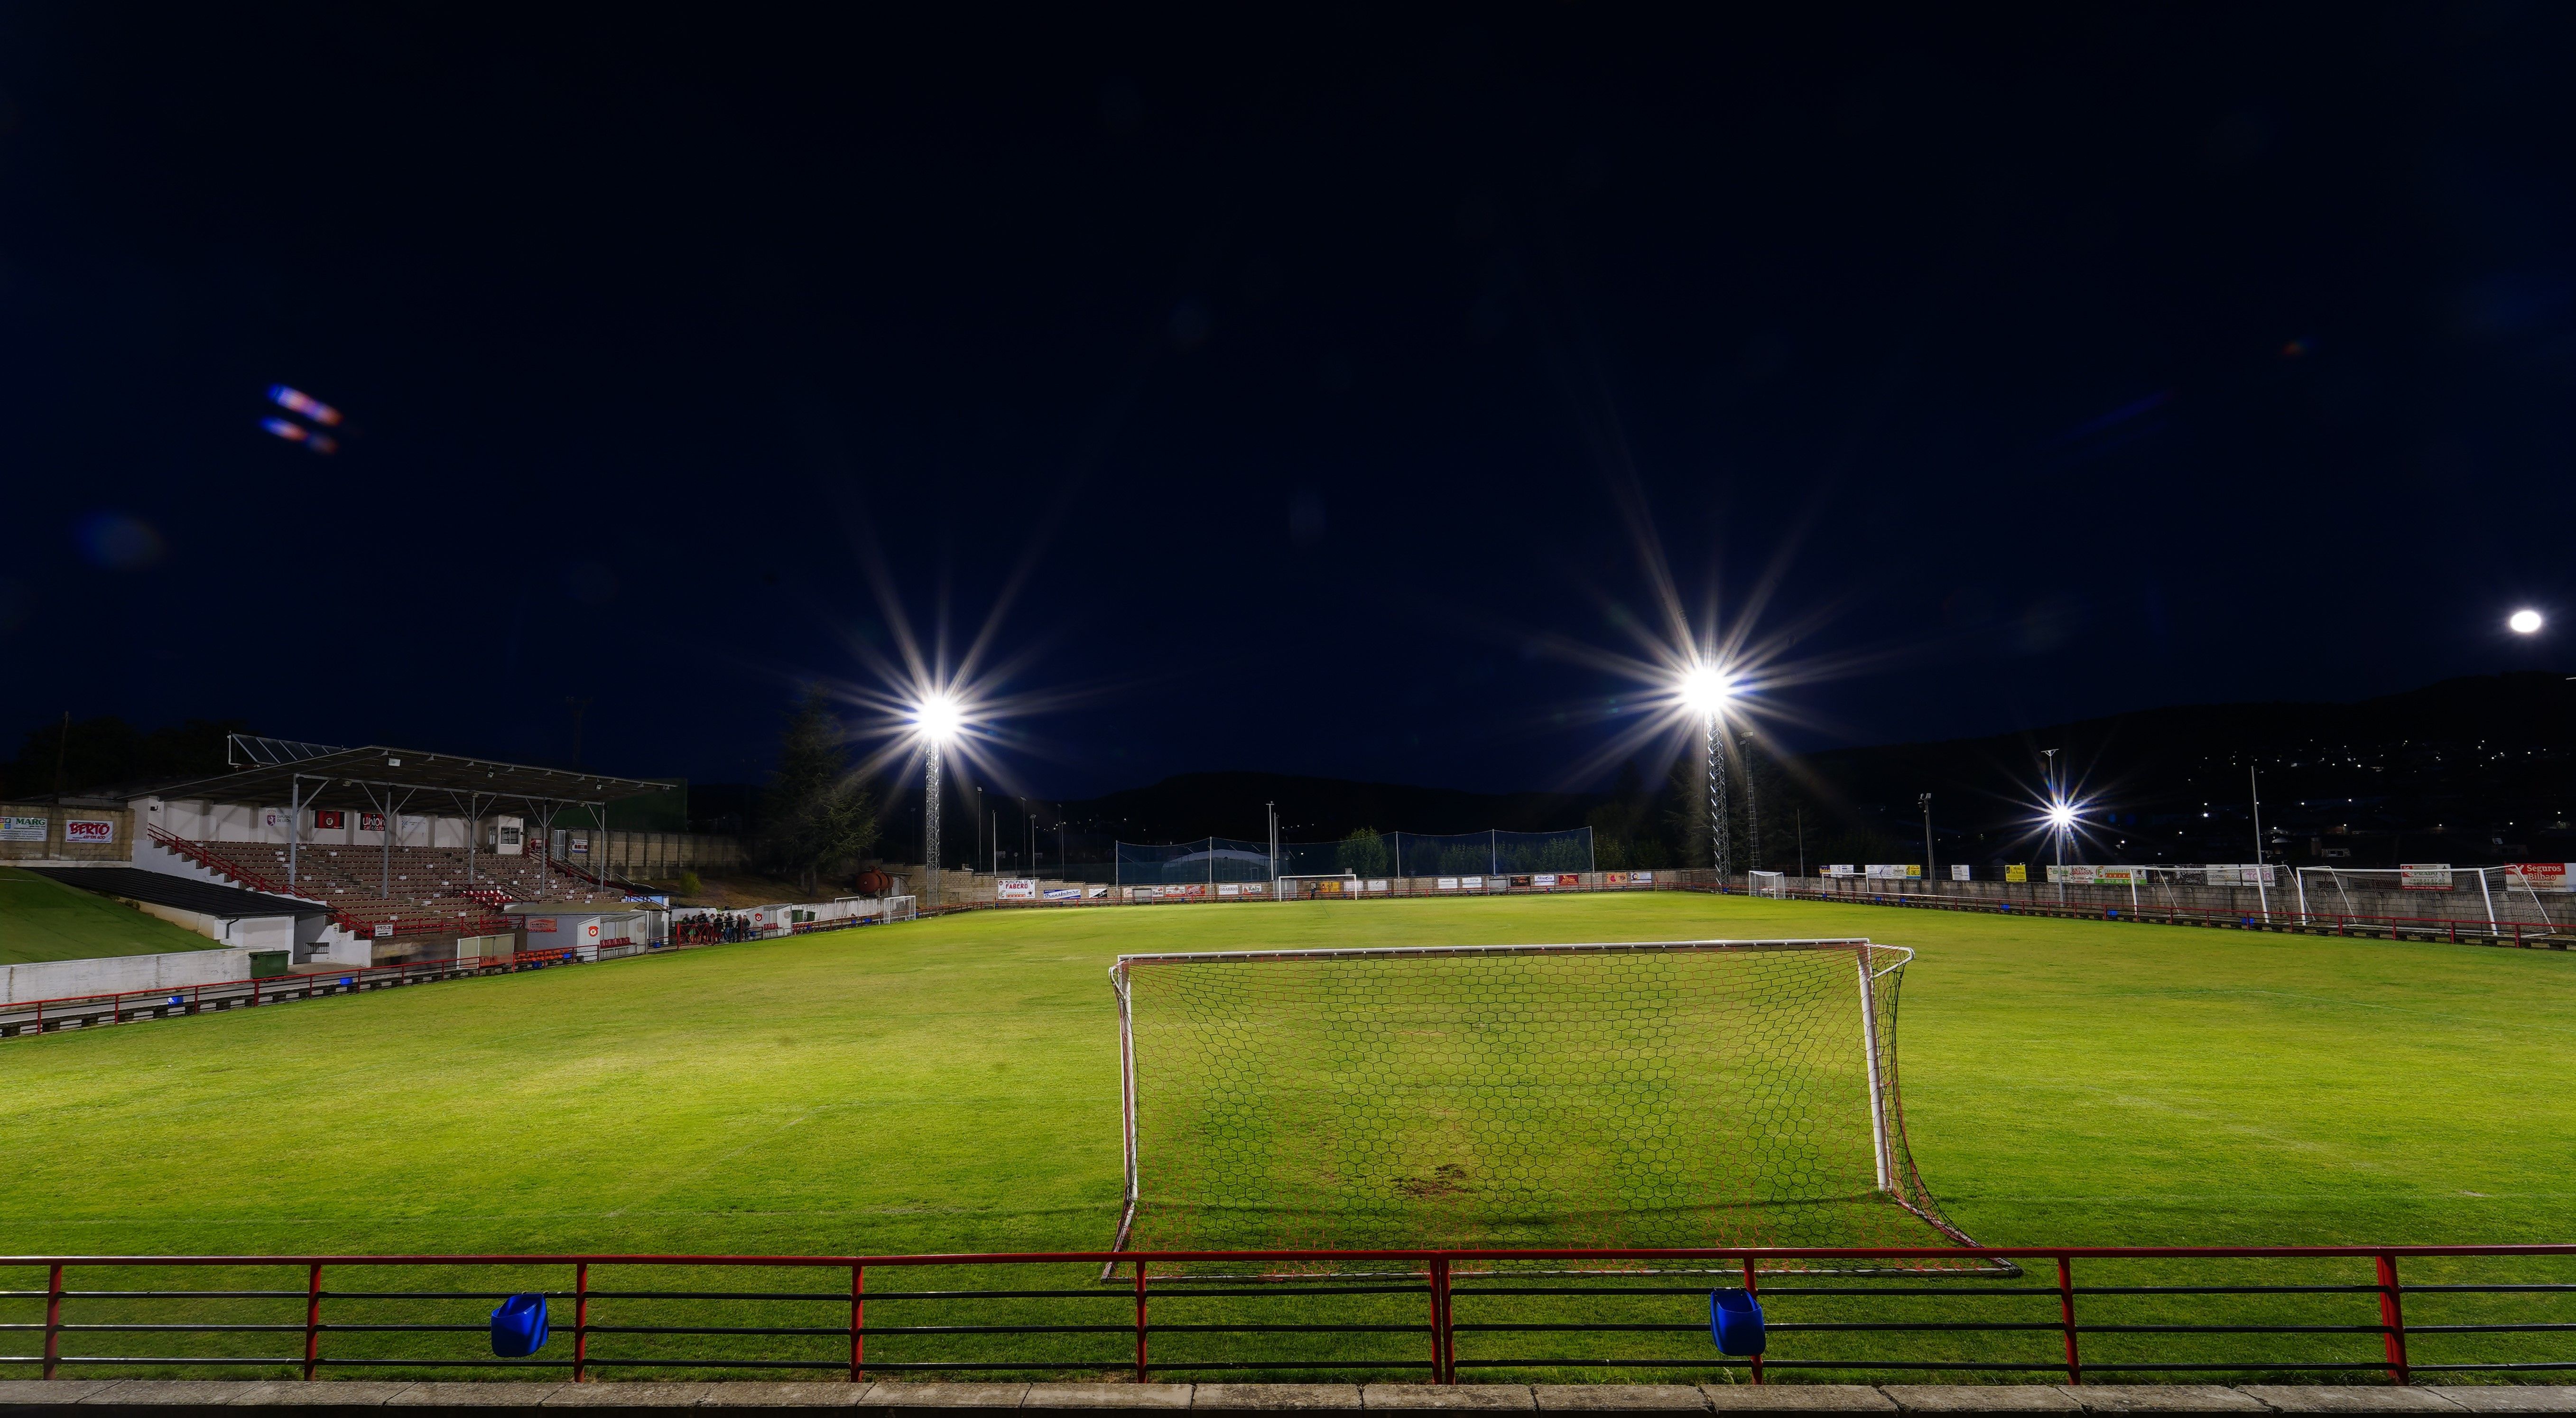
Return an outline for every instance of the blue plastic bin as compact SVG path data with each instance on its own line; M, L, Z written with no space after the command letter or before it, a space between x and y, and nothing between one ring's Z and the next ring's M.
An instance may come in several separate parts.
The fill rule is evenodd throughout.
M490 1340L493 1353L502 1358L522 1358L533 1354L543 1347L549 1336L546 1297L541 1293L523 1293L511 1296L490 1314Z
M1759 1302L1743 1289L1711 1291L1711 1337L1722 1353L1738 1357L1759 1355L1764 1352L1766 1339L1765 1323Z

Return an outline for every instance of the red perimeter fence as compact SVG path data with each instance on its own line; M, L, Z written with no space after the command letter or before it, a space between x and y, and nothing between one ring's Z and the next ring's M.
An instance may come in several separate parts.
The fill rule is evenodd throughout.
M819 1371L857 1381L870 1372L1173 1373L1366 1371L1454 1384L1466 1370L1731 1370L1754 1384L1779 1371L2036 1373L2079 1385L2091 1374L2255 1373L2309 1378L2514 1373L2576 1369L2567 1340L2576 1330L2576 1245L2316 1247L1101 1252L810 1257L613 1255L0 1257L0 1271L44 1276L43 1288L0 1289L0 1305L42 1305L42 1319L0 1323L42 1349L0 1358L55 1378L63 1369L211 1366L320 1373L323 1369L561 1371L582 1382L604 1370ZM483 1306L532 1290L571 1305L554 1354L504 1361L485 1354ZM1712 1285L1753 1291L1768 1310L1770 1353L1730 1359L1710 1345L1705 1307ZM90 1341L142 1336L153 1353L91 1352ZM292 1352L206 1353L206 1345L258 1349L251 1335L294 1346ZM209 1283L182 1288L144 1283L174 1270ZM1080 1352L1031 1353L1074 1336ZM955 1284L999 1272L1003 1287ZM292 1285L254 1283L285 1268ZM915 1282L888 1289L887 1271ZM1109 1261L1127 1273L1101 1283Z

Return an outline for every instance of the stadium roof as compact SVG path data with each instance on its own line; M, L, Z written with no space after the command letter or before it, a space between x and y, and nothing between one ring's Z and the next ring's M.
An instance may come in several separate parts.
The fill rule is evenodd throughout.
M417 807L453 806L473 814L508 802L523 803L543 816L564 805L594 805L669 790L675 785L382 746L344 748L235 734L230 737L227 773L160 789L156 795L166 799L265 806L295 802L324 809L399 811L422 793L433 795Z
M30 873L95 893L162 905L227 919L284 916L302 917L328 915L331 909L322 903L245 890L132 867L25 867Z

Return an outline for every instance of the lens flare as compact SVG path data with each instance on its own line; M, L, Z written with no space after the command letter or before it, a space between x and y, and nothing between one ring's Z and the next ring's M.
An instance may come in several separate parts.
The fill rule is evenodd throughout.
M268 395L277 405L327 427L337 426L344 419L340 410L291 387L280 384L272 387Z
M2538 632L2544 625L2544 619L2540 613L2531 609L2524 609L2511 614L2507 623L2509 629L2518 634L2529 635Z

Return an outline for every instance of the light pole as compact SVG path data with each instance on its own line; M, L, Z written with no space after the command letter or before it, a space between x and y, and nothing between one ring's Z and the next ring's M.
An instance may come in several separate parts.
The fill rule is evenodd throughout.
M1727 782L1721 730L1722 711L1734 688L1731 678L1713 665L1703 664L1690 671L1681 685L1684 702L1702 714L1707 772L1707 805L1712 865L1722 891L1731 867L1731 849L1727 819Z
M1746 781L1748 842L1747 862L1748 870L1759 870L1762 858L1758 806L1757 777L1752 756L1754 746L1753 735L1749 732L1739 735L1739 742L1743 752Z
M957 703L947 695L934 693L923 697L915 707L913 721L924 748L925 769L924 834L925 868L929 878L926 904L934 908L941 903L941 843L940 826L942 747L956 732L961 722Z
M1935 879L1935 863L1933 841L1929 810L1932 795L1926 792L1918 795L1918 803L1922 814L1924 833L1926 891L1930 892L1938 890L1932 884Z
M2055 863L2063 869L2065 834L2072 825L2073 813L2059 792L2054 773L2054 760L2060 749L2042 750L2045 767L2047 815L2055 848ZM2064 898L2063 870L2053 874L2058 877L2056 893L2061 904Z

